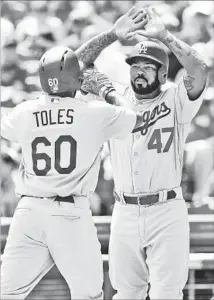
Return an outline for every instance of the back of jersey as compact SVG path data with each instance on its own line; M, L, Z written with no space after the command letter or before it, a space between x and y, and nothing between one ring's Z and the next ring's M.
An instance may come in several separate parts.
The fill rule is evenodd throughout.
M20 140L22 146L23 156L23 161L20 167L20 181L17 186L17 193L36 196L47 197L58 195L61 196L66 196L70 194L79 195L86 195L95 189L97 181L96 177L91 175L91 173L98 173L100 158L100 150L103 142L102 131L95 130L101 121L99 114L95 118L96 112L86 103L77 99L65 98L58 98L44 95L33 102L29 102L26 112L24 128Z
M120 136L126 134L132 130L136 120L136 116L133 112L97 101L87 102L80 98L68 98L52 97L42 93L40 98L32 101L28 101L17 106L11 116L3 119L2 128L2 136L11 140L16 140L21 144L23 156L19 171L18 181L16 185L16 191L18 194L31 196L44 197L76 195L87 195L95 190L97 182L100 164L100 152L104 142L113 137Z

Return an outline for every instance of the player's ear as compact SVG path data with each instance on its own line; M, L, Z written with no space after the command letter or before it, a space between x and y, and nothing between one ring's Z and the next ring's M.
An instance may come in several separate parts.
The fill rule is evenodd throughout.
M78 80L80 84L81 86L83 82L83 78L81 77L79 77Z
M77 90L80 90L83 82L83 78L81 77L77 77L79 78L76 78L74 82L73 87L74 88Z

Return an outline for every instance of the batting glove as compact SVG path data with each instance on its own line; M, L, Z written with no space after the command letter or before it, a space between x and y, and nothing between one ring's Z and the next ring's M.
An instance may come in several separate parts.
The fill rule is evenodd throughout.
M83 73L84 73L83 83L81 87L82 92L86 94L87 93L91 93L95 95L99 95L101 97L105 99L107 94L112 91L115 91L115 88L114 88L112 83L108 77L105 74L98 72L96 68L94 67L87 67L89 68L85 69Z

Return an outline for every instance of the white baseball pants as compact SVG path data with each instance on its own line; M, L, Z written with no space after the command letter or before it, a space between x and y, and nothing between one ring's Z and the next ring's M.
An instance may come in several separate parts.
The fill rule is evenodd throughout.
M51 199L27 197L23 197L20 201L14 215L10 229L2 261L1 272L1 299L25 299L30 292L46 273L51 269L54 264L56 265L69 286L72 299L102 299L103 272L103 267L101 249L97 236L97 231L93 221L88 199L84 197L74 197L75 203L58 202Z
M109 248L110 270L110 278L113 288L118 291L114 299L146 299L148 287L148 282L152 285L149 294L151 300L156 299L160 300L173 299L183 299L183 289L187 280L188 274L189 248L189 227L187 207L184 200L175 200L170 200L170 201L149 206L144 206L128 204L123 204L117 201L114 208L112 219L110 242Z

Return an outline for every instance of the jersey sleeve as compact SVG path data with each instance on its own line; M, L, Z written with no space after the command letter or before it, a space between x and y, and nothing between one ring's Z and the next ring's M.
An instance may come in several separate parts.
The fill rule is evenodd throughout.
M79 99L84 102L88 103L94 101L104 101L102 102L106 101L99 96L100 95L96 95L89 93L84 94L83 92L78 92L77 95L78 99Z
M18 141L19 135L20 131L21 133L20 127L21 119L19 105L16 107L14 107L12 111L8 113L5 113L1 115L1 136L6 139L12 141Z
M197 113L202 103L203 99L204 92L206 88L206 86L197 99L193 101L190 100L188 96L187 91L184 85L183 77L183 75L177 85L175 95L175 105L177 117L180 124L190 123Z
M111 105L109 104L105 104L105 109L103 109L103 122L104 140L107 141L110 139L115 138L123 138L127 135L131 133L136 123L136 113L131 110L123 107Z

